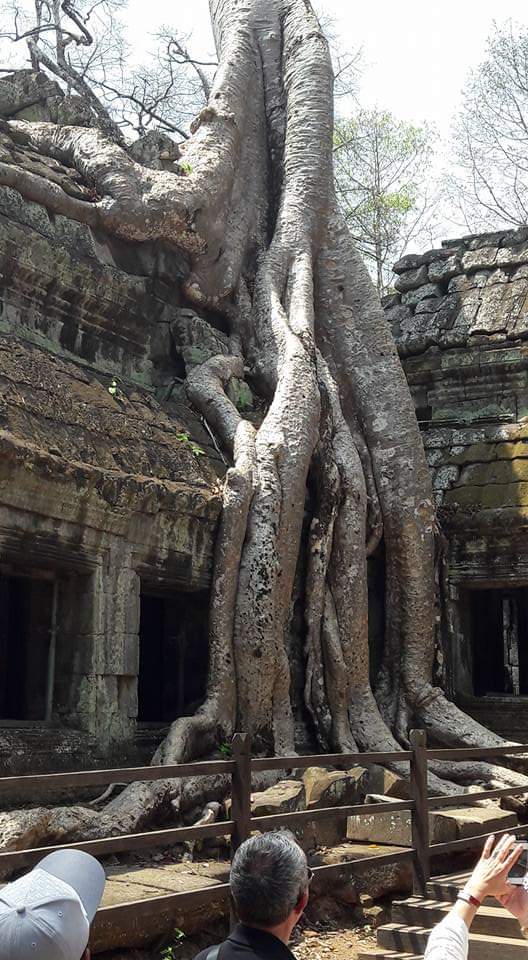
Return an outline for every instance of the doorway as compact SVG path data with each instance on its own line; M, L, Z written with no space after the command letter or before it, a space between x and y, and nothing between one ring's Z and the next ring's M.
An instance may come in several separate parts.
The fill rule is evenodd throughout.
M52 628L54 613L54 581L49 579L40 579L22 575L7 574L0 571L0 720L40 721L46 719L49 709L49 697L48 693L50 658L52 654Z
M157 594L146 589L141 592L140 603L138 703L138 720L145 722L170 722L178 717L192 714L204 699L207 679L208 663L208 595L202 592L188 593Z
M470 590L471 632L474 694L479 697L487 694L518 695L528 695L528 588L521 587L509 589Z

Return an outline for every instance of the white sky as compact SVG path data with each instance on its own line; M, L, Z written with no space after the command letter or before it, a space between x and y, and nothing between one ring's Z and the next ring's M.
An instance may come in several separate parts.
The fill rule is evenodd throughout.
M344 49L363 48L365 67L360 96L362 103L391 109L399 118L434 124L444 137L448 132L450 120L459 103L461 90L469 69L477 65L483 57L486 39L494 19L501 21L511 18L519 23L528 22L527 0L389 0L319 0L316 7L335 20L335 31ZM149 46L149 32L162 22L192 33L192 49L204 54L213 52L207 0L191 0L187 4L177 0L131 0L124 18L128 24L135 55L141 58L141 51Z

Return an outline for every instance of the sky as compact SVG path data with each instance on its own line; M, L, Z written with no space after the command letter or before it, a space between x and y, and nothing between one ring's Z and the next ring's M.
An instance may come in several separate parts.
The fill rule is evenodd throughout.
M469 70L477 66L485 52L486 39L494 19L501 21L509 19L523 23L528 21L527 0L435 0L362 0L316 0L317 9L335 21L334 31L344 49L362 48L364 65L360 94L361 104L389 109L402 119L433 124L442 137L448 136L451 118L459 105L461 92ZM149 32L162 22L173 25L192 35L192 49L203 55L213 51L207 0L193 0L185 4L178 0L130 0L126 18L134 53L139 59L149 43Z

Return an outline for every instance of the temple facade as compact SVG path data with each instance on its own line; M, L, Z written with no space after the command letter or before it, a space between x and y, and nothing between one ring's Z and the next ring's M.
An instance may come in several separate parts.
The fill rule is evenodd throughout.
M528 737L528 229L466 237L444 243L441 249L404 257L395 266L397 293L385 300L387 320L391 323L413 397L432 476L438 512L439 537L438 676L444 680L448 694L475 717L506 736Z
M188 406L181 385L186 369L210 350L227 350L225 335L181 305L178 291L188 265L175 251L119 243L24 199L13 188L0 188L0 763L4 771L19 772L79 767L98 762L148 760L170 719L193 710L203 699L207 668L208 601L214 540L220 508L219 483L226 467L204 424ZM73 196L89 201L90 189L72 169L13 144L5 132L0 133L0 160L45 175ZM57 106L47 85L29 73L17 79L16 98L9 100L9 79L0 81L0 104L6 115L47 119L43 112Z

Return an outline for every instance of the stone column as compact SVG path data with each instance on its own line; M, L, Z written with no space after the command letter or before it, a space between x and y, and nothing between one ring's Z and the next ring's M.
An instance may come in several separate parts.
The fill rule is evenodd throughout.
M137 679L139 668L139 642L140 580L132 565L132 549L128 544L119 542L109 548L104 565L104 635L101 671L97 677L97 740L105 750L131 739L135 730L137 711Z

